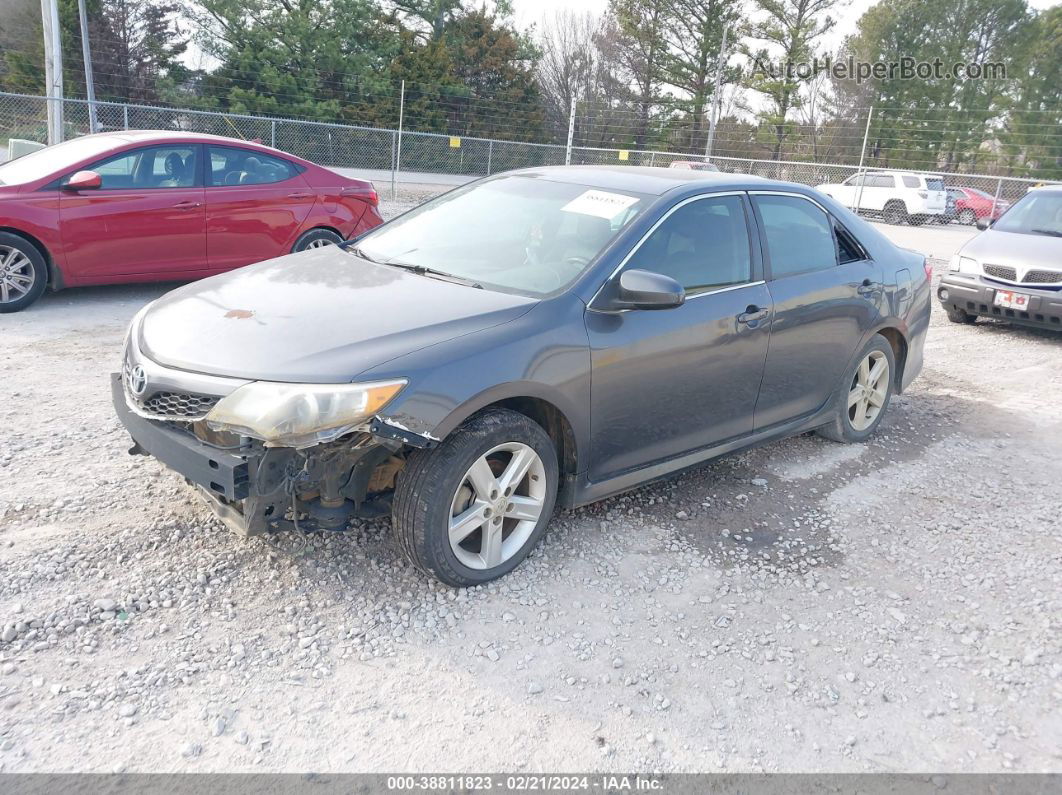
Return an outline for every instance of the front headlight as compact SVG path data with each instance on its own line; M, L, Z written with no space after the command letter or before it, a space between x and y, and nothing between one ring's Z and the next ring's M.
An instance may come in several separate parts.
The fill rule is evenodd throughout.
M970 274L978 274L982 271L977 261L972 258L954 255L949 262L949 271Z
M204 419L213 430L226 431L263 440L270 446L303 447L330 441L353 429L378 412L397 395L408 381L400 380L354 384L315 384L255 382L240 387L219 401Z

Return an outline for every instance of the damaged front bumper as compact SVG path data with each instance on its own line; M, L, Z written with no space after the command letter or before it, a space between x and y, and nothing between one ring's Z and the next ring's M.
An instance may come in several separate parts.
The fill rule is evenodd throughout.
M190 481L227 527L242 535L256 535L272 530L300 528L342 529L352 517L376 517L388 511L394 478L403 465L406 446L427 447L435 442L375 418L364 432L355 432L333 442L304 449L268 447L255 440L237 437L238 443L226 446L210 443L197 436L193 423L148 419L130 408L121 374L114 373L111 380L112 399L116 414L134 441L131 453L152 456Z

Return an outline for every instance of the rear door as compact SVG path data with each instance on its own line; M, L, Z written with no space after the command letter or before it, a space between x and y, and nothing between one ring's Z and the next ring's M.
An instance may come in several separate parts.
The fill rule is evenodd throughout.
M738 193L688 199L675 206L633 250L621 269L642 269L669 275L684 287L687 297L684 305L666 310L586 311L592 366L590 480L598 481L703 447L747 434L752 430L754 408L768 345L770 298L760 274L758 247L750 238L751 212L746 195Z
M131 149L93 164L87 168L100 174L103 183L99 189L60 192L59 224L67 269L76 277L95 279L105 277L162 274L200 273L207 268L204 199L199 163L202 148L197 144L171 144Z
M752 196L762 240L768 286L774 306L769 348L755 412L755 429L760 430L816 413L831 399L864 333L879 316L883 290L883 268L871 259L850 234L818 204L800 195L758 191Z
M947 194L943 180L940 176L926 176L924 180L926 196L925 204L928 211L939 214L945 211L947 203Z
M890 174L869 174L866 178L864 197L862 204L863 208L877 212L881 212L890 198L894 198L896 194L895 185L895 177Z
M213 270L226 270L289 253L316 200L315 193L304 180L297 165L283 158L236 146L207 145L206 219L208 259Z

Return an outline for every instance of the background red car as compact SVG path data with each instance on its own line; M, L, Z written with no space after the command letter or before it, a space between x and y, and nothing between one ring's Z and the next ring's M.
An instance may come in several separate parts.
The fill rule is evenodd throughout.
M993 213L993 196L983 191L971 187L949 186L948 191L949 197L953 197L955 201L954 215L962 224L973 225L980 218L991 216L993 220L998 219L1011 204L1001 199L996 204Z
M86 136L53 146L0 165L0 312L18 311L35 301L49 284L54 288L115 283L197 279L301 249L337 243L381 224L377 195L370 182L348 178L299 158L262 145L210 135L153 131L129 131Z

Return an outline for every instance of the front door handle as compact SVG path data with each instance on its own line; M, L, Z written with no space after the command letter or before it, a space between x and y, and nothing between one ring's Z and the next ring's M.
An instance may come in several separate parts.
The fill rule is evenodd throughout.
M175 209L185 210L197 208L201 206L201 202L193 201L189 200L180 202L174 205Z
M308 198L314 194L307 192L294 192L289 194L287 198L298 199Z
M749 305L745 311L737 315L737 321L742 324L753 326L766 319L770 313L769 309L761 308L755 305Z

